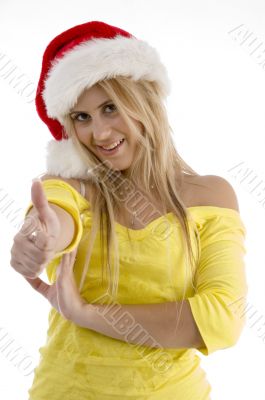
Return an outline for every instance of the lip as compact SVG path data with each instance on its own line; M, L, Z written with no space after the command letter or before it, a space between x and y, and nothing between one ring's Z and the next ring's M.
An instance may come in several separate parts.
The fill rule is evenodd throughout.
M96 146L100 146L98 147L103 146L108 146L121 140L125 138L118 138L115 140L113 139L112 141L106 144L98 145L96 143Z
M116 149L110 151L106 150L105 150L99 146L96 146L99 152L105 155L110 156L114 155L119 152L125 142L125 138L123 141L123 142L118 145L118 147L114 148Z

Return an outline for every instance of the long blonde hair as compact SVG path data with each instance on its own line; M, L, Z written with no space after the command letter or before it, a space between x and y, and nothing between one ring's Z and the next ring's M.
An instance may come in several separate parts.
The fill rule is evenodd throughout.
M139 150L130 167L124 171L115 171L100 160L81 143L77 137L73 122L69 115L65 116L63 125L67 134L72 140L80 154L87 164L88 168L88 179L91 184L91 190L89 194L93 218L88 249L85 264L81 278L79 291L82 287L86 276L97 231L100 227L101 256L104 256L104 231L106 235L106 249L107 259L106 263L102 262L102 283L104 278L104 273L107 272L108 289L106 294L116 301L117 297L119 274L119 256L117 238L115 232L115 214L125 199L117 195L125 191L119 190L122 186L121 177L127 186L126 200L133 194L133 190L128 194L128 183L143 188L148 194L152 183L154 187L153 194L159 199L165 211L173 212L178 218L185 239L186 249L188 255L193 277L198 259L198 254L194 255L192 249L187 210L180 196L184 174L198 176L199 174L195 171L181 158L176 149L173 141L172 130L169 124L166 109L158 85L154 82L144 80L134 81L125 77L117 77L98 82L97 85L104 90L117 107L132 133L137 138L139 145ZM110 255L114 247L114 268L112 269ZM141 132L139 127L132 120L140 121L144 128ZM198 234L196 227L194 232L198 241Z

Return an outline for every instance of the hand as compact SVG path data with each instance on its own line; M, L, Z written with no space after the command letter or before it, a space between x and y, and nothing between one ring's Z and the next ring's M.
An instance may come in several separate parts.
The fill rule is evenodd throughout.
M42 294L59 313L67 320L75 321L82 311L83 307L87 303L79 294L75 279L73 272L73 268L75 261L77 250L77 248L69 253L63 254L61 263L58 265L56 274L57 280L52 286L43 281L38 277L33 279L25 278L35 290Z
M45 194L41 181L34 181L31 188L31 197L34 208L33 212L25 218L25 220L19 232L15 235L13 245L11 251L11 256L10 265L18 272L26 278L34 278L39 276L49 262L55 257L56 247L60 233L60 221L55 211L50 206ZM35 238L30 235L34 232L36 232Z

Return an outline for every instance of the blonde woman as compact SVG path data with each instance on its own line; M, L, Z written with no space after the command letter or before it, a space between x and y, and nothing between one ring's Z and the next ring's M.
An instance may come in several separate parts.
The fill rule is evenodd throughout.
M99 21L92 21L66 30L51 41L44 53L36 100L38 114L55 138L47 146L47 170L40 180L32 183L30 204L26 211L24 224L15 237L11 253L11 266L51 303L46 343L40 349L41 356L29 394L29 400L82 400L129 399L210 400L211 386L200 364L199 352L205 355L236 345L246 321L239 317L236 308L244 303L247 292L244 263L246 230L240 216L237 198L233 188L224 178L212 175L201 176L185 163L176 150L164 102L170 87L166 71L154 47L121 29ZM45 268L50 285L38 277Z

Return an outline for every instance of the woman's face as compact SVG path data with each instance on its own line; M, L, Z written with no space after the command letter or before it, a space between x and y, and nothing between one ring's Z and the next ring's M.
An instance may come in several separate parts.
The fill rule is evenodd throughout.
M108 97L105 90L95 85L83 93L79 98L77 103L70 113L70 115L74 123L75 129L78 137L81 142L102 161L108 160L111 164L107 164L113 169L118 170L124 170L130 167L136 151L137 143L136 139L129 129L113 102ZM116 144L123 138L123 142L117 146L113 151L103 150L98 146L103 146L108 148L112 145ZM132 121L142 127L140 121Z

